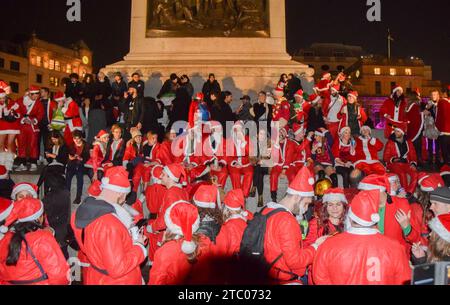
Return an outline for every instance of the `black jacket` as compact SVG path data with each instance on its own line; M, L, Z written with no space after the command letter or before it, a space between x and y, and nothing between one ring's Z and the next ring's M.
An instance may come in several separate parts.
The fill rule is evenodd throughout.
M135 127L139 123L143 124L144 118L144 98L139 96L135 98L130 97L126 100L127 109L125 113L125 121L127 128Z
M10 200L11 198L12 191L15 185L15 183L13 180L9 179L0 179L0 197L3 198Z
M61 246L66 246L66 241L67 231L70 220L71 210L71 205L70 192L63 188L59 189L51 190L43 199L44 208L49 224L55 231L55 238L60 245Z
M112 94L114 97L118 97L123 98L125 92L127 92L128 88L127 84L126 84L123 80L118 83L115 81L111 83Z
M66 145L62 145L59 149L58 153L56 159L55 157L56 162L66 165L68 161L68 150ZM53 148L48 148L44 151L47 153L53 154L52 149ZM46 159L49 164L53 162L54 159L52 158L46 158Z
M295 93L299 90L302 89L301 81L299 78L295 77L289 80L288 81L286 91L286 96L288 100L293 100L294 98Z
M326 128L326 126L323 117L323 112L321 108L317 110L313 107L312 107L309 112L308 121L308 132L312 131L316 131L320 128Z
M145 85L145 83L141 80L137 82L133 81L129 82L128 87L131 88L136 88L137 92L139 97L144 97Z
M169 79L165 81L157 97L159 99L166 94L170 93L174 93L175 95L175 90L174 83L172 82L173 81Z
M90 109L88 115L88 124L89 128L87 138L87 142L91 144L92 143L94 142L94 138L98 133L99 131L104 130L105 130L107 126L106 115L104 110L100 109Z
M141 131L144 136L150 130L156 130L159 128L158 119L162 117L163 111L163 110L164 109L160 110L156 101L154 98L148 97L150 98L144 98L143 109L143 116L142 129Z
M179 121L183 121L187 122L188 120L189 115L189 111L192 100L188 93L184 88L179 88L176 93L176 97L172 102L172 110L169 115L170 122L169 127L171 127L175 122Z
M77 102L77 103L80 107L82 101L83 93L83 85L79 82L74 83L70 82L68 82L66 86L66 90L65 93L66 97L70 97Z
M112 92L112 87L110 82L108 78L105 78L104 82L97 81L95 84L95 95L102 95L102 100L107 99L111 96ZM122 95L123 97L123 92Z
M205 82L202 89L202 94L203 92L204 96L205 103L206 101L209 106L211 104L210 95L213 92L219 93L221 92L221 88L220 85L216 79L212 84L209 80Z
M114 156L111 158L114 166L122 166L123 164L123 159L126 147L126 143L124 142L123 142L120 148L116 151ZM112 140L111 138L107 146L106 154L104 160L110 160L111 148L113 142L113 138Z
M211 120L214 121L220 122L222 126L224 135L226 137L229 132L226 129L227 121L236 122L237 118L234 112L232 111L231 106L223 101L217 101L213 106L211 110Z
M81 154L82 155L78 156L82 158L82 161L76 160L69 160L68 163L68 167L72 166L76 166L82 164L84 164L89 160L90 156L90 145L84 141L84 146ZM76 149L74 145L72 145L69 147L68 154L71 156L75 156L76 152Z

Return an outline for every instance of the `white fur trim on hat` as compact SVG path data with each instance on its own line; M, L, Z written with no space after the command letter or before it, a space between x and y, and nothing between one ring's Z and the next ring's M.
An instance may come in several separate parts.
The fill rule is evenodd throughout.
M325 194L322 201L325 203L334 202L341 202L348 203L347 199L344 194L332 193L330 194Z
M402 87L400 86L396 86L398 87L394 88L392 93L395 94L397 91L402 90L404 91Z
M6 220L6 218L10 215L12 211L14 206L12 202L11 202L10 206L7 209L1 213L0 214L0 222Z
M188 255L192 254L196 251L197 247L195 243L196 242L190 241L191 242L185 241L184 242L183 240L181 249L183 253Z
M39 211L32 215L28 217L22 219L18 219L17 222L22 223L24 223L34 221L38 219L43 215L44 211L44 206L41 200L40 203L40 207Z
M450 175L450 171L445 171L443 172L440 173L441 176Z
M13 190L11 197L12 200L16 200L16 195L21 192L23 191L27 191L31 193L33 198L36 199L38 198L38 195L31 185L27 184L21 184L17 186L13 189Z
M348 96L353 96L357 101L358 98L359 97L354 94L350 93L348 93Z
M6 173L4 175L0 175L0 180L3 180L8 178L9 173L7 170Z
M350 219L362 226L369 227L373 226L374 225L380 221L380 216L377 214L375 214L371 215L371 222L366 221L360 218L352 212L352 211L351 207L348 212L348 215Z
M443 239L447 242L450 243L450 233L441 222L439 219L439 218L436 217L429 222L429 227Z
M179 182L179 178L175 177L175 176L166 165L163 170L173 181L177 183Z
M103 189L107 189L115 192L122 193L130 193L131 189L131 187L122 187L110 184L110 181L108 177L104 177L106 178L103 178L101 182L102 182L101 187Z
M216 205L214 202L205 202L199 201L194 199L193 201L197 207L208 209L214 209Z
M378 190L382 192L386 192L386 188L382 186L375 185L366 183L359 183L358 188L360 190L367 191L374 190Z
M9 228L8 227L3 225L4 226L0 226L0 233L2 234L6 234L9 230Z
M287 191L288 194L293 195L297 195L303 197L314 197L315 195L316 194L312 191L313 192L305 192L297 191L291 188L288 188Z

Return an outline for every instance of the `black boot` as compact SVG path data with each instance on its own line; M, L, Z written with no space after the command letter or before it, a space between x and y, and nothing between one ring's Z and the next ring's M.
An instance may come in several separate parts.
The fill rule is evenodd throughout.
M264 206L264 202L263 195L259 195L258 198L258 208L262 208Z
M276 203L277 201L277 192L275 191L276 192L271 192L271 197L272 201Z
M254 185L251 189L249 196L251 198L257 197L256 196L256 188Z
M81 196L79 195L77 195L76 198L73 203L75 205L79 205L81 202Z
M338 178L337 174L334 174L330 175L330 178L334 188L337 188L338 186Z

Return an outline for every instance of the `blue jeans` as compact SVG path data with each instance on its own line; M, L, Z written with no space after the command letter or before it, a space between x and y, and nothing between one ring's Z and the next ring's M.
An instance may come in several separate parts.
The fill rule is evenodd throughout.
M76 197L80 199L82 194L83 188L85 171L84 164L75 164L69 163L67 167L66 179L67 187L69 191L71 190L72 180L74 176L76 176L77 182L77 190Z

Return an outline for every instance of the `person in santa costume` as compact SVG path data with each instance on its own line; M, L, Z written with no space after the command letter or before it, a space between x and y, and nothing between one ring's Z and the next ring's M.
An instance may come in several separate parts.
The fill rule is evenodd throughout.
M445 164L440 170L440 174L444 181L446 186L449 187L450 187L450 163L449 165Z
M339 188L334 188L326 190L322 200L322 206L319 214L310 221L308 226L309 230L306 239L303 241L305 246L310 246L320 237L328 235L335 235L344 231L344 221L347 214L348 202L343 189Z
M341 118L340 118L343 107L348 103L345 98L339 94L340 87L339 85L331 86L330 91L331 95L324 99L322 108L324 116L324 120L331 135L335 142L338 138L339 129L341 122Z
M276 88L273 90L273 94L278 97L282 97L285 96L285 90L287 85L288 79L288 75L283 73L280 77L280 79L277 84Z
M393 131L392 125L397 125L407 121L406 113L407 103L405 99L404 92L402 86L396 85L393 89L391 97L384 101L383 105L380 109L380 116L385 117L385 132L384 134L386 139L389 139Z
M290 125L297 124L298 124L306 130L308 127L308 115L310 111L311 107L311 103L310 102L305 100L304 94L305 94L303 90L301 89L295 93L294 98L294 102L292 106L291 107L291 112Z
M37 199L38 197L38 186L34 184L23 182L24 183L19 183L15 185L12 191L11 195L11 199L14 201L19 201L25 198L33 198Z
M143 144L143 153L144 163L139 165L138 168L141 167L141 169L137 170L134 175L133 181L138 181L142 180L144 185L143 189L146 190L151 181L153 168L161 164L161 162L158 158L158 153L162 145L158 141L158 133L153 130L149 130L146 135L146 140Z
M436 127L440 133L439 141L441 150L443 157L444 164L450 165L450 121L448 118L450 115L450 85L446 90L446 96L438 101L436 109L436 117L435 121L436 123Z
M106 149L106 154L104 160L104 164L106 167L115 166L122 166L126 147L126 143L127 144L123 138L123 131L121 127L117 123L111 127L111 136Z
M381 194L380 198L379 211L380 220L378 222L378 228L380 233L397 241L402 245L406 256L409 257L412 244L420 241L421 235L421 230L420 223L417 222L417 218L412 209L407 199L397 196L389 195L392 193L389 179L387 175L380 176L378 175L371 175L364 178L359 185L358 189L362 191L373 190L378 190Z
M143 284L140 266L147 256L146 239L135 225L132 217L124 207L127 196L131 190L128 174L124 167L112 167L106 174L102 181L101 187L102 191L97 198L88 197L72 216L71 225L80 248L89 261L90 265L84 272L84 282L88 285L139 285Z
M151 175L151 184L145 189L145 193L146 201L147 208L150 214L148 219L155 220L162 204L165 193L167 189L162 183L161 178L163 171L164 167L160 165L156 165L152 168Z
M312 158L311 152L312 138L313 134L311 131L307 138L305 134L306 129L304 129L301 125L297 124L293 124L292 129L294 134L294 138L289 140L289 145L293 146L294 154L293 160L290 165L287 171L287 175L289 182L291 182L300 169L304 166L311 167L315 161Z
M366 122L368 118L363 107L358 103L358 96L359 96L357 91L352 91L348 93L347 98L348 103L343 107L340 113L340 117L341 121L340 120L339 132L345 127L351 127L351 135L360 135L360 129Z
M408 123L408 130L407 139L411 141L414 145L416 152L418 156L418 160L421 161L422 149L422 134L424 127L424 115L421 109L421 95L419 89L414 90L412 98L408 99L408 104L406 108L406 119Z
M19 166L15 171L26 171L27 169L26 165L28 157L31 164L30 171L37 171L37 162L39 158L39 150L40 128L39 130L40 123L44 116L44 109L40 101L40 87L31 86L29 89L29 94L23 97L21 101L23 113L23 117L20 121L20 132L17 137L18 143L18 155L17 162Z
M183 162L180 158L176 158L173 153L172 148L173 145L176 145L177 142L173 142L177 139L177 133L174 128L173 125L170 130L167 132L164 140L161 144L161 146L156 155L157 158L161 164L161 165L165 166L178 162L178 163L182 163Z
M22 119L22 115L23 111L20 103L14 101L8 97L4 89L0 88L0 164L3 164L10 172L13 168L13 165L16 151L15 144L16 137L20 132L20 120Z
M146 234L149 238L150 242L149 255L149 259L151 262L155 252L159 247L165 231L167 227L164 217L167 210L173 203L181 200L185 201L189 201L189 195L183 186L187 186L187 175L182 165L174 163L164 167L161 176L161 182L166 188L159 210L154 220L149 220L146 230Z
M344 127L339 133L339 138L333 145L332 149L332 153L335 159L334 161L336 173L342 176L344 188L349 188L350 184L350 173L353 171L356 152L355 148L356 144L352 136L350 127Z
M132 180L132 191L136 193L140 187L141 179L143 172L143 167L144 161L143 152L142 133L136 128L131 128L130 131L131 136L131 140L127 143L123 159L123 165L127 170Z
M430 238L429 244L428 248L421 247L420 245L414 245L412 252L415 259L415 264L418 265L429 263L446 262L450 262L450 214L445 214L437 217L430 221L429 226L432 231Z
M355 168L362 171L367 176L373 174L383 175L387 172L384 166L379 160L378 154L383 150L384 146L383 142L376 138L372 136L372 131L370 127L366 126L361 126L361 135L355 139L356 144L355 149Z
M408 260L401 245L388 237L381 234L377 228L377 224L380 219L378 212L379 208L380 192L376 190L363 191L354 198L348 213L348 227L346 232L330 238L318 249L313 265L312 277L315 285L400 285L409 284L411 273Z
M311 155L314 162L314 172L321 177L325 177L325 175L330 177L334 187L338 187L338 179L335 168L333 167L334 161L334 157L332 151L333 139L330 133L326 129L322 128L322 129L316 131L311 151Z
M220 231L223 222L221 209L222 205L221 200L219 189L216 185L201 185L193 196L193 203L197 206L200 217L200 226L197 232L201 237L204 243L211 244L216 244L216 238Z
M13 180L11 179L10 174L6 167L0 164L0 198L5 198L9 199L11 196L11 194L15 184Z
M331 73L327 72L324 72L321 79L316 85L313 89L319 95L325 98L328 97L329 97L329 90L332 83L331 78L332 78Z
M187 201L179 200L169 206L164 215L165 221L167 224L167 229L164 234L161 248L157 250L152 268L150 272L149 285L181 285L186 283L189 274L199 255L199 245L196 239L196 232L199 228L200 220L198 209Z
M93 147L90 159L85 163L85 167L89 169L89 176L92 181L99 180L103 177L105 170L103 162L104 162L106 154L107 146L109 139L109 134L105 130L101 130L97 135L94 144L93 142Z
M307 268L313 261L314 256L318 247L325 241L327 237L322 237L316 240L314 244L310 246L303 245L301 229L297 217L302 219L314 197L314 186L315 180L311 171L307 168L303 167L289 186L286 197L278 203L271 202L261 211L262 215L269 215L267 221L264 242L264 259L272 266L269 272L269 276L276 284L301 284L300 278L304 276Z
M0 226L4 225L5 222L8 217L11 213L14 207L13 202L12 200L5 198L1 197L3 198L0 198ZM0 232L0 241L3 239L4 235L4 234Z
M221 188L225 188L229 173L228 172L225 150L226 143L223 137L222 125L216 121L212 121L207 125L206 129L210 131L206 136L204 141L203 152L206 158L204 164L207 165L209 164L210 170L210 175L217 183Z
M26 198L14 203L12 210L6 219L4 224L0 229L5 236L0 243L0 283L8 285L70 285L69 266L52 232L43 228L44 216L44 205L40 200L32 198Z
M59 95L57 96L58 102L58 106L62 111L64 115L64 118L66 126L64 129L64 135L65 143L73 143L72 134L75 130L83 131L83 125L82 120L80 116L80 110L79 106L75 100L70 97L64 96L64 99Z
M246 198L248 199L253 180L253 168L249 157L253 154L251 142L249 137L245 135L244 127L242 122L238 121L234 126L232 132L231 137L227 139L226 146L226 160L230 177L232 183L233 189L242 189Z
M289 103L286 98L278 96L275 96L276 100L274 105L272 105L272 126L277 123L280 124L278 128L282 128L288 125L290 118L291 105Z
M384 161L387 165L387 169L399 176L402 186L405 187L407 193L411 194L415 191L417 184L417 155L414 146L411 141L406 139L406 131L407 127L406 123L401 123L403 124L393 125L394 133L389 138L389 140L385 147L383 158ZM408 177L410 178L410 182L408 184Z

